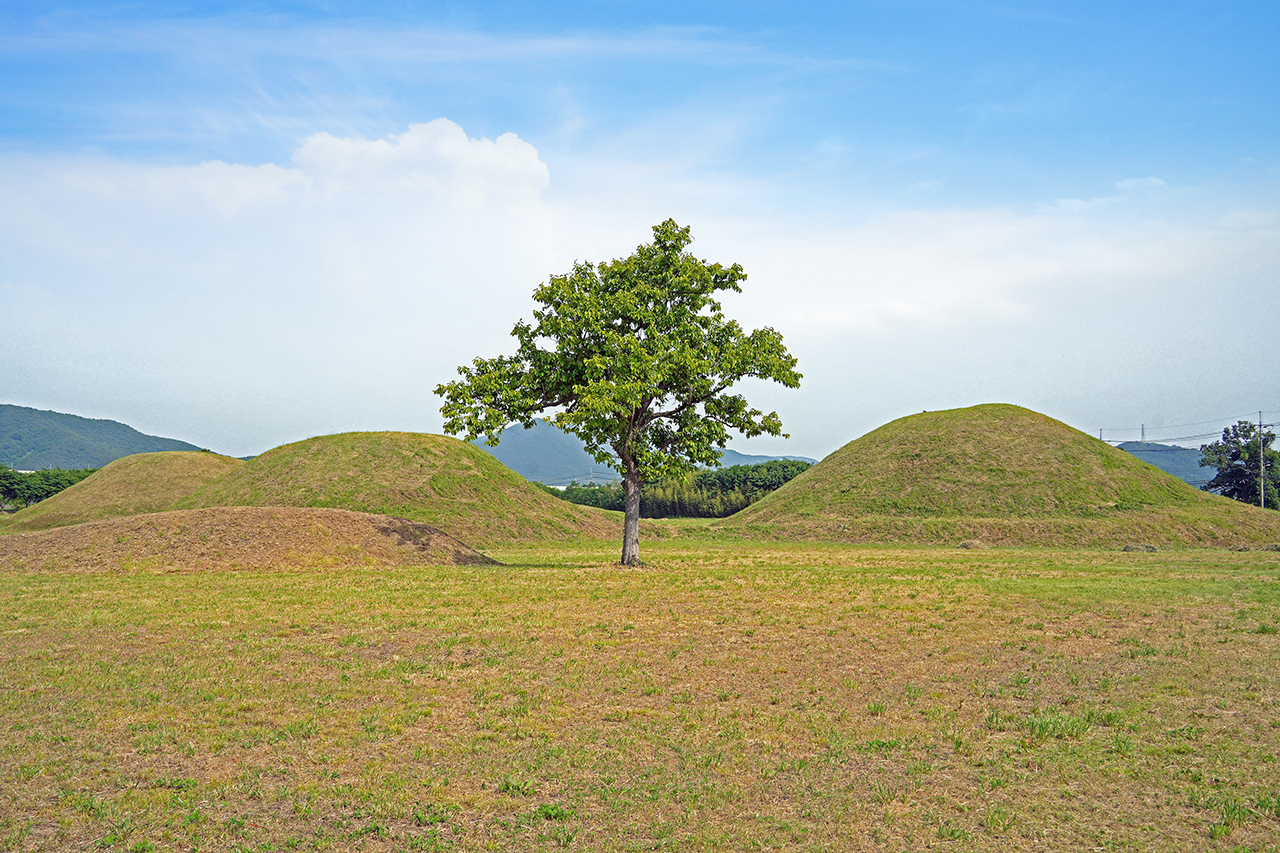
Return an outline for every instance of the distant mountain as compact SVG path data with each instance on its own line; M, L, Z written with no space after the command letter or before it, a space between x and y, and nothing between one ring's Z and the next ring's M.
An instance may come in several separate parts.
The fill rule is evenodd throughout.
M520 426L509 427L501 434L498 446L490 447L480 438L472 443L492 455L508 467L530 480L560 487L574 481L579 483L598 482L610 482L621 477L615 468L597 463L585 450L582 440L544 421L537 421L529 431ZM723 466L761 463L774 459L797 459L813 463L817 460L799 456L772 456L743 454L726 448L721 461Z
M1162 470L1194 486L1199 487L1213 478L1216 472L1214 468L1203 468L1198 465L1201 455L1200 450L1148 442L1133 441L1120 443L1117 447Z
M746 454L740 453L731 449L724 449L721 458L721 467L729 467L739 465L755 465L774 460L797 460L815 464L818 460L803 456L777 456Z
M565 485L574 480L580 483L595 482L609 482L620 477L615 469L597 462L586 452L580 439L543 421L537 421L531 429L526 430L518 425L507 428L501 435L498 446L489 447L481 437L471 443L492 455L505 465L530 480L552 485Z
M116 421L84 418L78 416L0 403L0 462L18 470L36 470L50 468L100 468L117 459L139 453L162 451L197 451L202 449L179 440L147 435Z

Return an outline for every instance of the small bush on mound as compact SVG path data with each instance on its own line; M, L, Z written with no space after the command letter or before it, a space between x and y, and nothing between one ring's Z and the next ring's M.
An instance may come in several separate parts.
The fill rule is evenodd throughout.
M980 549L985 547L983 543L979 540L973 539L961 541L958 545L958 547L964 549Z

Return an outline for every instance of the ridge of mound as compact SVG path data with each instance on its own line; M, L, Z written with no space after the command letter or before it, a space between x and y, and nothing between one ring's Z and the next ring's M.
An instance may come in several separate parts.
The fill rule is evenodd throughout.
M726 520L722 527L786 535L860 541L945 542L977 538L993 544L1105 545L1136 540L1184 544L1228 543L1280 538L1280 516L1202 492L1133 456L1044 415L1014 405L992 404L923 414L900 418L852 441L765 498Z
M0 522L0 533L27 532L77 524L88 521L168 510L175 501L244 464L241 460L201 451L162 451L137 454L113 461L84 480Z
M411 565L432 564L493 565L497 563L436 528L409 520L336 509L273 507L220 507L146 514L0 537L0 569L85 572L130 569L220 569L360 565Z
M578 506L547 495L488 454L457 439L436 435L400 432L355 432L313 438L275 448L200 488L173 505L177 509L223 506L271 506L326 507L395 516L430 524L466 542L476 542L530 538L613 537L619 524L605 513Z

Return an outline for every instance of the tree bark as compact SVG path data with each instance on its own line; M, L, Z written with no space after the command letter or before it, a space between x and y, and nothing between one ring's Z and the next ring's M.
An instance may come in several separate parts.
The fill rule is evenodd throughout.
M640 565L639 540L640 497L642 483L638 471L633 464L626 464L623 483L624 495L624 525L621 561L623 565Z

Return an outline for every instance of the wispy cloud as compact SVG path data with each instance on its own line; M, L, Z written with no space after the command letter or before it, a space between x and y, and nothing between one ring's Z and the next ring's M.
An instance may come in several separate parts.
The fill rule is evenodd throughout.
M722 20L667 7L597 8L551 18L490 7L453 19L379 17L377 5L342 18L261 5L262 13L158 16L139 6L6 16L0 53L0 313L27 319L0 343L11 401L130 420L139 406L170 423L155 429L239 453L319 430L374 427L435 428L439 420L426 390L471 356L505 351L511 321L528 313L531 288L573 262L624 256L668 215L693 227L697 254L747 266L748 291L729 302L746 324L778 326L804 358L805 392L777 404L808 407L793 432L811 455L908 407L1004 400L1055 405L1058 417L1164 396L1182 401L1228 392L1213 372L1265 385L1265 368L1242 360L1234 341L1271 334L1280 306L1270 295L1280 271L1274 91L1251 72L1275 50L1240 14L1214 32L1192 32L1119 5L1055 20L1055 5L923 1L906 5L796 7L784 16L751 5ZM1252 306L1243 318L1214 310L1227 301ZM52 343L40 336L41 323L67 330ZM1147 47L1131 38L1137 24L1155 33Z

